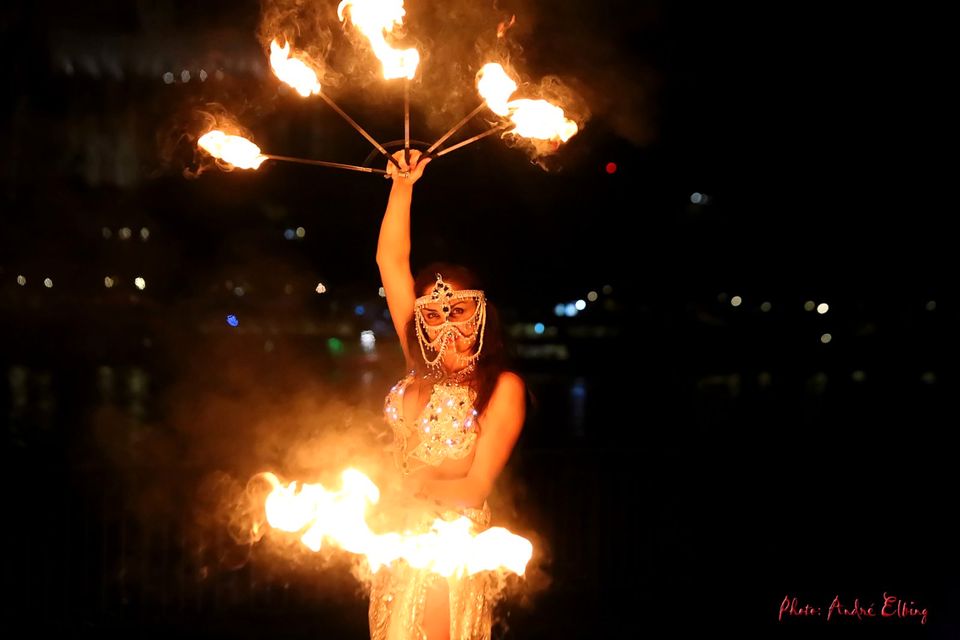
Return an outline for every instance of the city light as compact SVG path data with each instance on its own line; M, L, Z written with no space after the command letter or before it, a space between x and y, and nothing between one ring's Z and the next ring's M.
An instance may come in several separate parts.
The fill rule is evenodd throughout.
M375 335L373 331L369 330L363 330L360 335L360 341L362 349L367 353L372 353L375 349Z

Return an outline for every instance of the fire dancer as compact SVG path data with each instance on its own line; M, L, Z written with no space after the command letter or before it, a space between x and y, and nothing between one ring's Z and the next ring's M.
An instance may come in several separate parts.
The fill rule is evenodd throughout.
M409 166L402 150L393 155L400 169L390 163L386 169L394 181L381 227L376 257L391 316L405 357L406 374L386 395L385 414L394 436L392 450L402 488L436 509L424 508L424 524L430 524L439 514L447 521L466 515L479 531L489 527L491 514L487 499L520 434L525 416L525 386L520 376L506 368L501 326L497 312L469 268L441 263L430 264L414 278L410 268L410 216L413 188L430 161L411 149ZM489 639L498 583L489 572L445 577L400 560L380 569L374 577L369 610L371 640L458 640Z

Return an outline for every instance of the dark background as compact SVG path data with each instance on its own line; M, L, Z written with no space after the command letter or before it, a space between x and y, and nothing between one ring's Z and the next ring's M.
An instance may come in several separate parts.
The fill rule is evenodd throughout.
M441 258L477 268L502 313L517 365L535 397L521 439L492 501L502 524L538 535L545 552L528 594L505 602L497 637L558 638L737 634L953 638L960 634L953 419L958 306L950 217L955 209L950 155L944 20L901 8L829 11L797 3L752 7L672 2L426 3L410 5L411 32L432 53L413 89L413 137L431 141L476 104L469 85L497 23L515 13L511 59L530 81L557 74L592 112L581 132L538 167L524 151L490 138L433 163L417 187L413 216L413 267ZM230 541L215 514L224 496L263 466L303 471L283 452L344 422L377 424L384 394L403 371L373 257L388 184L375 176L269 162L257 172L209 170L193 180L196 111L215 101L237 117L267 152L382 167L363 140L318 100L304 101L279 87L256 38L261 9L255 1L45 2L7 4L1 9L5 74L0 241L0 400L5 426L4 627L25 638L50 630L123 637L366 637L366 603L340 567L292 566ZM370 63L339 42L332 60L354 72L331 82L330 94L381 141L402 133L399 85L373 81ZM826 609L834 597L881 605L884 591L929 608L929 621L776 619L786 594ZM596 292L575 317L556 310ZM361 348L360 331L375 332L373 352ZM828 302L825 314L804 306ZM479 118L462 135L484 129Z

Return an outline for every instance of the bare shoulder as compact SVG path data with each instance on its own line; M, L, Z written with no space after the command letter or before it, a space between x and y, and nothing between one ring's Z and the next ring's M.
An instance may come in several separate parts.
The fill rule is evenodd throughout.
M521 376L512 371L503 371L499 375L490 399L489 408L498 413L503 412L524 412L526 387Z
M522 397L525 391L525 384L521 376L512 371L502 371L499 376L493 393L501 393L508 396L513 396L518 395Z

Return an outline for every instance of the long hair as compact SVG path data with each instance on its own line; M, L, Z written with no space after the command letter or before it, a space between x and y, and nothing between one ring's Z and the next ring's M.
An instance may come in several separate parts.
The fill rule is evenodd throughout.
M484 336L481 354L476 363L476 370L470 384L478 394L474 407L480 415L488 403L501 373L512 369L499 313L495 305L488 299L486 303L486 315ZM440 273L444 280L456 284L458 289L477 289L486 291L477 275L468 268L444 262L433 262L418 271L414 281L415 298L426 294L436 282L436 274ZM426 372L427 367L419 351L419 346L415 328L416 314L407 322L406 331L407 344L414 362L414 369L419 376ZM474 348L480 347L478 339Z

